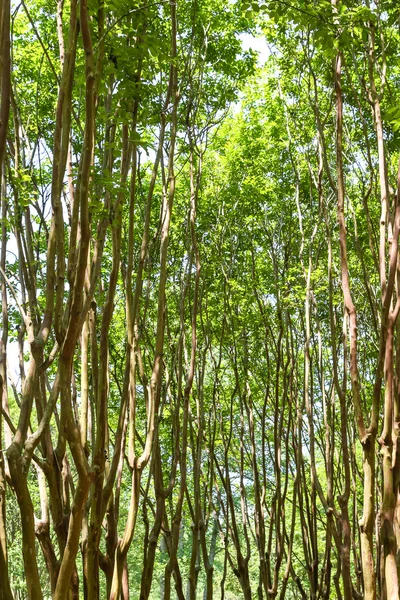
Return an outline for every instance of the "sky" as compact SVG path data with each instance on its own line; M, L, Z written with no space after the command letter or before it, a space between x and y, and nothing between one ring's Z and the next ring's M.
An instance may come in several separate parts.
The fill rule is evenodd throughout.
M255 36L249 33L245 33L240 35L242 43L243 50L247 50L251 49L259 53L259 57L258 62L261 67L264 64L268 57L270 52L266 41L265 36L259 35L260 36Z

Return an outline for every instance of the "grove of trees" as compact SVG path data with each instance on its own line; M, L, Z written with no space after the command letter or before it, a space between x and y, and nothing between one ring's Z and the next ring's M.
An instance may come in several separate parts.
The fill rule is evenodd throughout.
M0 0L0 282L1 304L0 377L0 600L165 600L224 599L399 600L400 577L400 5L393 0ZM251 35L265 42L263 57L242 45Z

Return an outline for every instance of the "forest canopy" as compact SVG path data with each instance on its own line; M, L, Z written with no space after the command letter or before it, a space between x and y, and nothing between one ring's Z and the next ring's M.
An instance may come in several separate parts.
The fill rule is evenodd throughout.
M278 599L399 600L400 579L400 10L396 0L10 0L0 0L0 282L1 304L0 377L0 600L191 600Z

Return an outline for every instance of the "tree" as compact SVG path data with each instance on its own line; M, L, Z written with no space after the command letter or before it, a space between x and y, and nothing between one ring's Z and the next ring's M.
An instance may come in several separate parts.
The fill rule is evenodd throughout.
M193 598L341 598L396 599L399 595L398 381L400 376L399 327L399 161L397 70L399 41L396 4L328 1L311 3L187 0L147 3L31 0L14 6L4 1L0 8L0 156L2 333L0 355L0 598L64 599ZM269 48L263 67L254 53L242 51L242 33L262 34Z

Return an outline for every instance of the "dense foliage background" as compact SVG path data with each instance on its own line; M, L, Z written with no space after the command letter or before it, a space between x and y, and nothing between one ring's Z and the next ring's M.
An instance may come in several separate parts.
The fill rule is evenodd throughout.
M0 2L0 157L2 329L0 347L0 600L149 599L275 598L396 600L400 598L400 263L398 249L400 222L400 90L400 15L396 1L320 0L315 2L195 0L25 0ZM266 41L263 56L242 47L250 35Z

